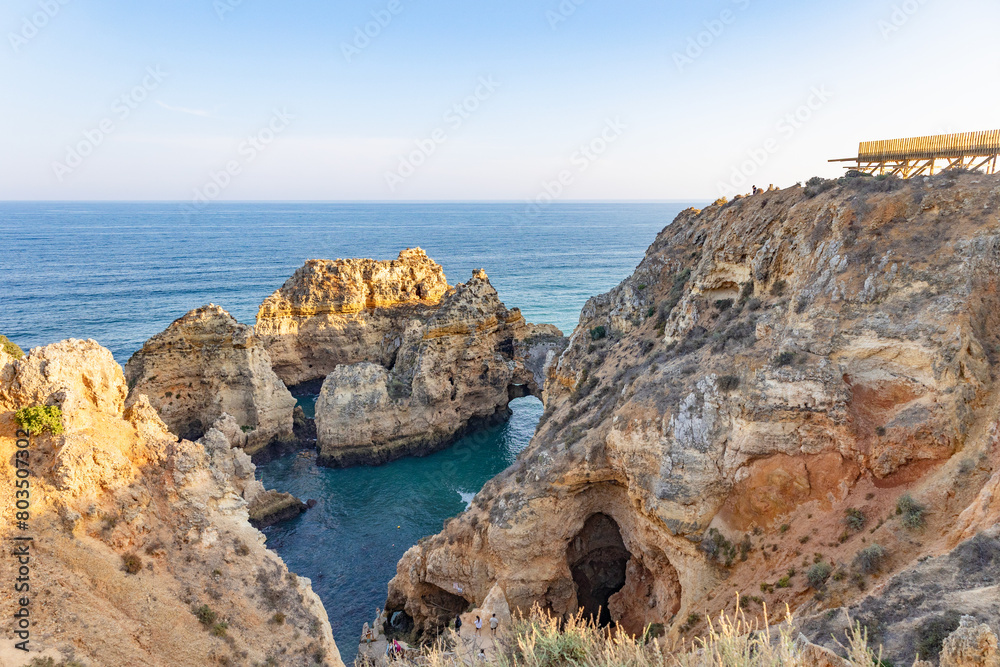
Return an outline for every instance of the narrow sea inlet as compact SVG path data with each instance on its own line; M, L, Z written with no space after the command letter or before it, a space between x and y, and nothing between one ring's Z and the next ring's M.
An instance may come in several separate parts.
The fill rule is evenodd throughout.
M507 423L466 436L450 448L423 458L408 457L379 467L333 469L316 466L313 453L293 454L258 467L258 476L267 487L291 493L302 499L317 499L317 505L296 519L264 529L270 547L282 557L291 570L312 580L313 588L324 602L345 663L352 661L362 623L374 619L375 609L385 603L387 583L395 573L397 560L418 540L440 530L444 521L462 512L485 482L511 464L529 442L542 411L541 402L534 398L522 398L511 402L513 415Z
M13 252L33 259L31 272L11 263L0 263L0 315L6 335L26 349L68 338L93 338L111 350L121 365L149 338L192 309L213 302L244 323L254 325L257 306L308 259L353 257L394 258L402 248L420 246L444 268L449 284L468 281L474 269L483 268L508 307L519 307L530 322L554 324L570 335L586 299L609 290L633 271L650 243L687 203L625 204L558 203L542 208L536 217L524 217L525 204L500 203L342 204L218 204L197 215L185 215L180 205L161 203L0 203L0 221L14 242ZM399 558L421 539L439 531L444 521L462 512L485 482L509 465L530 441L543 408L536 398L521 398L511 404L513 415L507 423L471 434L448 449L423 458L405 458L383 466L336 470L315 466L315 452L296 453L260 466L256 472L265 485L318 503L299 518L266 529L267 545L281 556L292 571L311 579L325 606L345 662L353 659L361 626L383 604ZM310 396L298 396L300 404L311 417Z

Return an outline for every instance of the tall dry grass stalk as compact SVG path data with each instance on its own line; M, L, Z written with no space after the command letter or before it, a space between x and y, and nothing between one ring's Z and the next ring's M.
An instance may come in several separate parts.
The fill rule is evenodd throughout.
M567 619L552 616L535 607L529 614L515 618L506 632L499 640L488 664L502 667L815 667L818 663L797 636L791 612L787 609L782 623L774 627L767 622L749 621L740 610L731 616L721 611L717 618L709 620L708 634L692 641L673 645L666 640L632 636L617 628L600 627L581 613ZM416 658L395 663L401 667L455 667L484 664L476 656L477 651L454 651L461 643L450 629L433 647L428 647ZM848 656L843 662L844 667L880 667L880 658L868 647L867 632L855 623L842 650Z

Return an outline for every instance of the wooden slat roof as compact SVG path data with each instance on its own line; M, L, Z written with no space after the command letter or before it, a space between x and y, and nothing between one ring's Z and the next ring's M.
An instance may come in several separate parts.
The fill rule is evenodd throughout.
M891 160L941 158L952 158L974 156L984 156L1000 154L1000 130L986 131L918 137L901 139L861 142L859 149L859 160L872 162Z

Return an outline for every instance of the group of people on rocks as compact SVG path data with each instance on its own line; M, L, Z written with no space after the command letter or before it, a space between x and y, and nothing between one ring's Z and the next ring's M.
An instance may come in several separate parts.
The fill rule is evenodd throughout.
M491 636L495 638L496 636L499 625L499 620L494 613L489 621ZM475 635L480 637L483 625L483 621L478 614L475 621ZM455 619L455 630L460 636L460 631L463 623L460 615L457 615Z
M385 654L390 661L395 661L404 657L406 651L396 638L387 643ZM376 631L366 622L363 627L362 634L362 642L370 646L372 642L376 641ZM500 622L494 612L488 622L492 638L496 638ZM474 624L475 629L474 634L477 638L482 636L483 621L481 616L477 615ZM463 623L460 614L455 617L455 631L460 636ZM484 662L488 659L483 648L479 648L476 658Z

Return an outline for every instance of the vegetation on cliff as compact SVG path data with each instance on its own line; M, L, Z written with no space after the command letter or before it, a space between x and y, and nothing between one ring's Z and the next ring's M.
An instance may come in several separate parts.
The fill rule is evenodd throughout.
M24 358L25 354L19 346L5 336L0 335L0 349L17 360Z
M562 616L598 604L632 634L660 622L671 640L706 632L705 616L736 612L732 591L739 591L748 617L762 618L764 604L820 614L854 605L928 555L945 553L1000 519L1000 449L997 444L1000 355L1000 177L951 173L927 179L847 179L764 193L683 212L659 234L632 276L586 304L568 348L549 369L544 416L531 443L512 467L484 486L468 511L403 556L391 585L386 608L408 614L417 628L432 635L442 618L439 607L479 606L493 590L502 590L512 611L538 604ZM906 660L908 629L887 612L870 625L884 633L891 660ZM977 609L967 596L952 608L963 614ZM926 581L912 595L939 600ZM981 609L980 620L999 621L996 610Z
M790 614L777 626L758 625L740 612L711 619L706 635L690 642L672 643L657 638L657 628L650 626L640 635L631 635L618 629L605 628L579 614L565 619L544 613L536 606L528 615L515 618L510 629L499 639L492 663L501 667L743 667L799 666L879 667L883 665L878 650L870 646L866 630L857 623L840 638L846 658L840 658L831 652L800 639ZM397 664L427 667L454 667L467 664L452 650L457 640L452 631L431 647Z
M32 434L50 433L56 435L63 434L62 415L61 409L57 406L31 406L19 409L15 413L14 420L21 428Z

